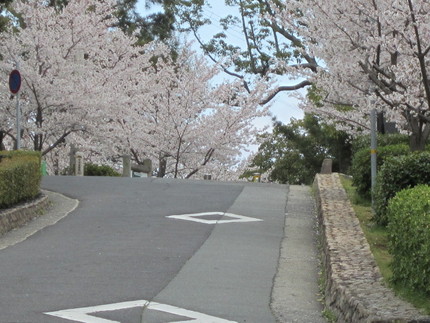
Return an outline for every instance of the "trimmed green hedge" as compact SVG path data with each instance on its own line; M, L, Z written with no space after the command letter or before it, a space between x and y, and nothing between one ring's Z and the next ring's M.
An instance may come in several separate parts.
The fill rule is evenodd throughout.
M41 169L41 156L39 152L25 151L0 151L0 208L6 208L18 203L34 198L40 193Z
M370 148L367 147L356 152L353 157L352 161L351 170L351 174L353 178L353 184L356 188L357 193L361 196L367 199L371 199L371 159ZM383 164L387 158L394 156L399 156L408 154L410 151L409 146L405 144L399 144L395 145L382 146L378 149L377 156L377 168L379 169Z
M386 160L379 171L377 177L377 181L374 194L375 220L380 225L387 225L390 221L386 211L389 200L394 197L396 193L404 189L413 187L419 184L430 184L430 152L425 151L423 152L413 152L403 156L393 157Z
M426 185L418 185L413 188L400 191L388 204L387 213L390 220L388 227L390 243L390 252L393 257L392 269L394 282L403 284L417 290L430 294L430 186Z
M87 176L112 176L117 177L115 176L120 176L122 175L115 171L112 167L105 165L100 166L100 165L88 163L84 165L84 175Z

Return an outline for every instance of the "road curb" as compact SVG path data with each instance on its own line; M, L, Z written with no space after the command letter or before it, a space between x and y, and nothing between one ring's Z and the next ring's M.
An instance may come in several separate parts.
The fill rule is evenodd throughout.
M14 229L16 229L24 225L28 222L36 218L42 214L49 206L50 201L47 195L42 192L39 197L31 201L11 208L5 209L0 212L0 236Z
M40 230L48 226L53 225L73 211L79 204L78 200L72 199L58 193L44 190L42 190L42 196L35 200L0 212L0 242L0 250L4 249L17 243L23 241Z

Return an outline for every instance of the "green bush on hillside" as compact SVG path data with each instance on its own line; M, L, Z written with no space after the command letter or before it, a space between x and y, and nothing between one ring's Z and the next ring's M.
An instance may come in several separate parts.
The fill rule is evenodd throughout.
M418 185L413 188L400 191L396 196L389 201L387 211L388 216L390 220L388 227L390 243L390 252L393 257L392 269L394 282L403 284L417 290L430 294L430 186L426 185Z
M100 165L89 163L88 163L84 165L84 175L87 176L112 176L116 177L117 176L122 176L111 167L106 165Z
M352 160L351 173L353 180L353 184L356 188L357 193L361 196L367 199L371 199L371 157L370 150L368 147L360 150L355 153ZM381 167L386 159L393 156L407 155L410 151L408 145L404 144L398 144L396 145L381 146L378 150L377 155L377 168Z
M6 208L18 203L34 198L40 193L41 169L41 156L39 152L23 151L0 151L0 208Z
M394 197L396 193L404 189L413 187L419 184L430 184L430 152L414 152L403 156L393 157L386 160L379 171L377 177L377 181L374 194L375 220L380 225L387 225L390 221L386 211L389 200Z

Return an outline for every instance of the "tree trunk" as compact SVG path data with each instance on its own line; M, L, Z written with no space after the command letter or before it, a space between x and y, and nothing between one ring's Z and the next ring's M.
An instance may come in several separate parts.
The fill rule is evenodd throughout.
M162 178L165 176L166 172L167 164L167 160L166 156L163 155L159 157L159 169L157 175L157 177Z
M427 138L424 138L422 133L418 133L418 134L413 133L410 137L410 143L409 141L411 151L422 151L425 149L426 141Z
M33 141L34 145L34 150L37 151L42 151L42 146L43 140L42 142L43 137L42 139L42 134L36 134L34 137Z
M4 141L5 135L4 131L0 131L0 151L6 150L5 149Z
M411 116L410 114L406 114L407 118L411 132L409 145L411 151L423 151L425 148L427 139L429 138L430 132L430 124L425 121L424 119L419 116Z

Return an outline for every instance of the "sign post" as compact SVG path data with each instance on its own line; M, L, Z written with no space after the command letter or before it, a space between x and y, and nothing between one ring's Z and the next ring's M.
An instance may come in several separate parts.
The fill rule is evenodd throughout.
M18 69L16 69L15 69L10 73L9 78L9 88L12 94L16 96L16 126L17 130L16 145L16 150L20 149L21 130L20 129L20 120L21 116L20 115L19 96L17 95L20 89L21 85L21 75ZM17 63L17 68L18 68L18 64Z

